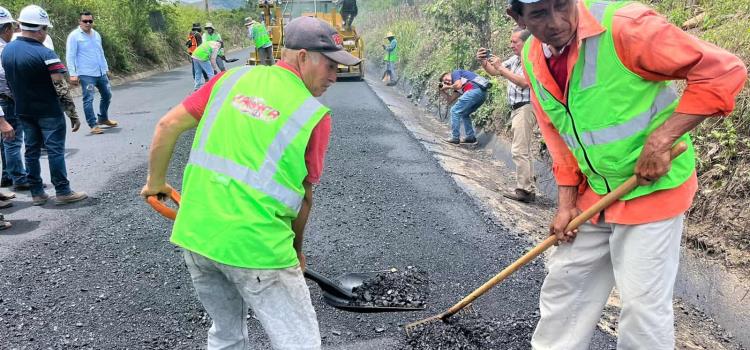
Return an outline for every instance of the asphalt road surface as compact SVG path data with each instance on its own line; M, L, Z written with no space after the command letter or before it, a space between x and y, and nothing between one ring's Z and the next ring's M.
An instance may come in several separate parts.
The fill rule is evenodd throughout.
M146 176L147 149L156 120L192 90L189 66L149 78L115 88L111 117L122 122L119 128L107 130L103 135L88 135L86 126L68 138L68 171L73 189L90 193L87 202L57 208L52 202L40 208L30 206L29 193L20 193L12 208L2 211L15 227L0 233L0 349L203 349L210 320L195 297L178 249L168 242L171 222L159 216L137 196ZM403 324L435 314L450 306L527 250L530 244L511 228L491 221L481 212L363 82L338 82L322 100L333 109L333 132L322 183L316 187L314 208L306 236L305 249L309 266L327 275L415 266L428 271L431 285L427 311L414 313L360 314L338 311L322 303L318 287L309 283L326 349L398 349L404 345ZM540 261L527 267L474 303L483 318L536 317L538 292L545 272ZM181 173L188 155L191 135L185 135L179 144L170 175L170 182L179 188ZM249 314L248 321L255 349L270 349L258 321ZM598 331L591 349L613 349L613 340Z

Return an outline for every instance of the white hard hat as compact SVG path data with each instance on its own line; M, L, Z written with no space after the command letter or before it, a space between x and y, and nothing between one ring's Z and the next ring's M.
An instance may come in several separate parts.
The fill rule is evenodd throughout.
M40 7L36 5L29 5L22 9L18 17L17 21L23 23L27 24L34 25L33 27L29 26L21 25L21 29L24 30L35 31L40 29L36 26L46 26L52 28L49 17L46 11Z
M6 8L2 7L0 7L0 24L13 23L15 22L10 12Z

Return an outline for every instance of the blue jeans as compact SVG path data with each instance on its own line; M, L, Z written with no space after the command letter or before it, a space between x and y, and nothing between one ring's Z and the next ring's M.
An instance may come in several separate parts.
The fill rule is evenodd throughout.
M480 88L474 88L464 93L452 107L451 112L452 138L456 140L460 139L460 122L463 120L465 132L467 138L475 138L475 133L470 116L473 113L483 104L486 99L486 92Z
M3 163L3 177L11 179L14 185L26 184L28 182L26 170L24 166L24 160L21 154L21 149L23 145L24 132L20 120L15 114L15 104L13 100L0 99L0 104L5 114L5 119L13 128L15 132L15 138L12 140L2 140Z
M106 74L98 77L90 76L79 76L80 83L82 88L84 111L87 123L92 128L99 123L104 122L108 120L108 110L111 99L111 86ZM95 93L95 88L99 91L101 98L99 108L98 121L94 111L93 104Z
M214 74L212 66L210 61L201 61L194 58L192 59L194 71L194 90L197 90L204 84L203 79L203 73L205 73L208 78L207 81L213 78Z
M64 157L66 133L67 129L65 118L62 114L54 116L29 117L25 116L21 119L24 128L26 149L25 155L28 181L31 187L31 196L41 196L44 192L41 174L40 157L42 145L46 146L51 180L58 196L69 195L71 191L67 177L66 166Z

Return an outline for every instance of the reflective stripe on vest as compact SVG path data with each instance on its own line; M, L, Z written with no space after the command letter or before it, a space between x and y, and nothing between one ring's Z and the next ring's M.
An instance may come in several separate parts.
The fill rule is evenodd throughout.
M586 147L605 144L625 139L647 129L653 118L663 111L679 98L675 90L671 87L666 87L659 92L649 110L642 113L622 124L598 130L582 132L579 134L582 145ZM580 146L574 135L566 134L561 134L563 139L570 149L576 149Z
M584 65L580 88L583 89L593 86L596 81L597 64L599 49L599 42L602 36L602 33L584 40L585 44ZM596 2L591 5L590 11L596 19L598 23L601 23L606 9L609 3L603 2Z
M304 126L316 113L323 105L311 96L293 113L279 132L267 150L266 157L258 171L248 168L228 159L205 152L206 141L221 108L222 103L212 103L205 120L198 146L192 150L188 164L195 165L234 179L277 200L292 209L298 212L302 206L303 196L296 192L272 180L278 164L285 150ZM252 69L251 66L241 68L224 82L214 98L215 101L223 101L228 98L230 91L241 77Z

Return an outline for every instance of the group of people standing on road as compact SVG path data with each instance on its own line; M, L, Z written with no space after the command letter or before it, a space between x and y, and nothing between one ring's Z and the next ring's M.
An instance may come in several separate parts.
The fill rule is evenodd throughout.
M52 26L47 12L39 6L31 5L21 10L16 20L7 9L0 7L0 58L2 62L0 73L0 105L3 114L0 118L0 131L2 135L2 187L11 187L15 191L30 191L33 205L42 207L49 199L41 175L40 159L43 151L47 154L51 181L56 193L55 204L61 205L78 202L87 198L87 193L73 191L68 180L65 153L66 130L65 115L70 119L72 133L78 131L81 124L64 74L70 74L70 85L81 85L85 118L92 134L100 134L105 131L101 127L117 127L118 122L109 118L108 111L111 98L111 87L108 78L108 68L102 45L101 36L93 28L94 16L89 12L81 12L79 18L79 26L68 35L66 47L66 66L54 51L48 33ZM0 209L12 206L10 200L16 197L16 193L0 193ZM94 99L97 89L101 97L98 114L94 112ZM0 215L0 229L7 229L12 225Z

